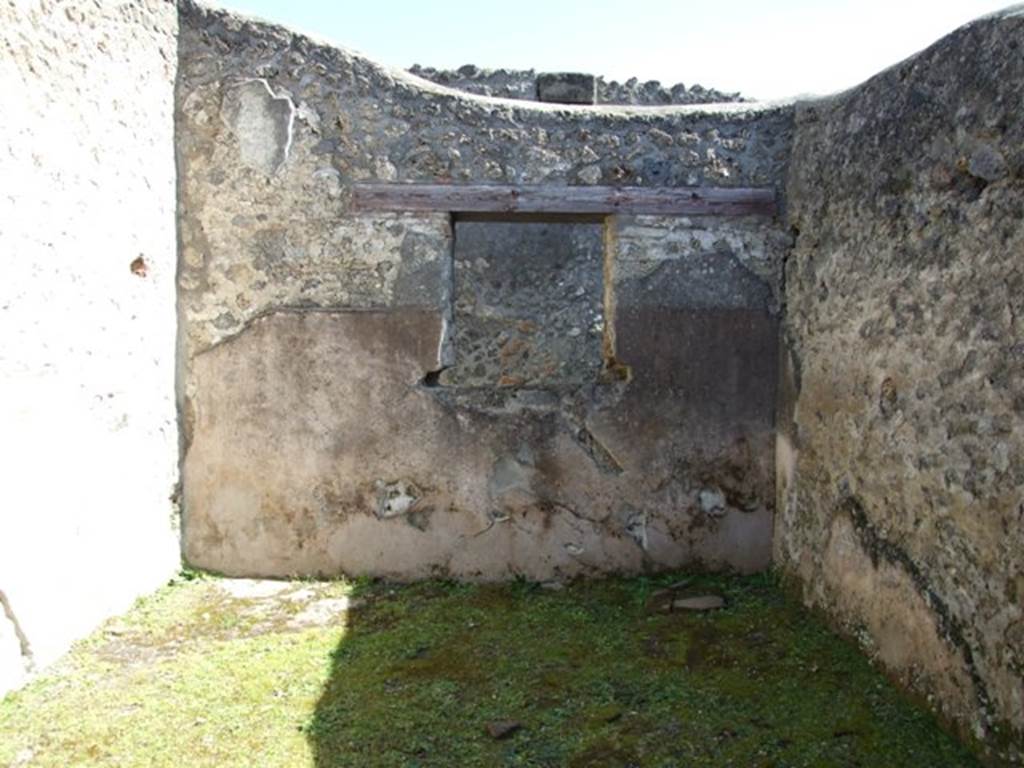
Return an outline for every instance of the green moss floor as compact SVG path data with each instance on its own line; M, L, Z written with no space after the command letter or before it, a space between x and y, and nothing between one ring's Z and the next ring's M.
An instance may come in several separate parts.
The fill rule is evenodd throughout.
M404 586L375 582L255 582L192 577L178 579L81 643L56 667L0 702L0 766L352 767L415 766L667 766L808 767L833 766L964 767L978 764L966 749L938 727L932 717L902 697L852 644L834 635L781 591L770 577L688 577L678 574L649 579L613 579L552 590L528 583L480 586L433 582ZM701 612L666 610L676 595L721 594L727 607Z

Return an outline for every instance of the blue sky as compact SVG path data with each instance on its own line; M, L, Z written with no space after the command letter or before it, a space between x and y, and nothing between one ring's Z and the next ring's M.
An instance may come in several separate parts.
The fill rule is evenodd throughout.
M723 2L679 0L520 0L498 3L481 0L207 0L210 2L290 26L362 52L389 65L407 67L415 63L450 69L469 62L486 67L532 68L551 71L586 71L621 80L631 76L719 88L761 98L775 98L807 93L827 93L847 88L924 47L961 24L1007 4L982 0L734 0Z

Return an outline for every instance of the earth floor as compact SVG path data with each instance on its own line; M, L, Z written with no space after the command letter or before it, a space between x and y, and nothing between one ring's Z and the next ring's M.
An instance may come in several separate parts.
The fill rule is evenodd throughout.
M938 726L931 716L897 692L854 645L836 636L777 587L771 576L725 577L675 575L578 583L559 589L524 582L476 586L437 581L404 586L372 581L289 582L233 580L185 574L78 644L64 660L22 690L0 701L0 766L360 766L682 766L901 766L977 766L970 752ZM686 605L718 602L722 608L690 611Z

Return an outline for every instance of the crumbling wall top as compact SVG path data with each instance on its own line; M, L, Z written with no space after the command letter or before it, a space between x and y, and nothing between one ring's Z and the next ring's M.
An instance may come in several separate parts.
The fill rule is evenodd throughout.
M541 86L545 76L560 76L566 73L539 73L535 70L487 69L468 64L453 70L437 69L416 64L408 70L414 75L445 86L479 95L510 99L533 101L558 101L546 98ZM695 84L688 87L682 83L666 86L655 80L643 82L633 77L622 83L599 76L583 75L592 79L591 101L582 103L652 106L726 103L749 101L737 93L729 93Z

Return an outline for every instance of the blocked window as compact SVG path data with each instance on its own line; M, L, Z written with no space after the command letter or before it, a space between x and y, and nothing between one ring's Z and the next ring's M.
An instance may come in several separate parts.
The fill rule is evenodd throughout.
M601 217L483 217L466 215L455 218L454 275L454 325L455 363L445 374L445 384L469 387L530 387L568 390L597 379L602 365L602 341L605 322L603 304L604 225Z

